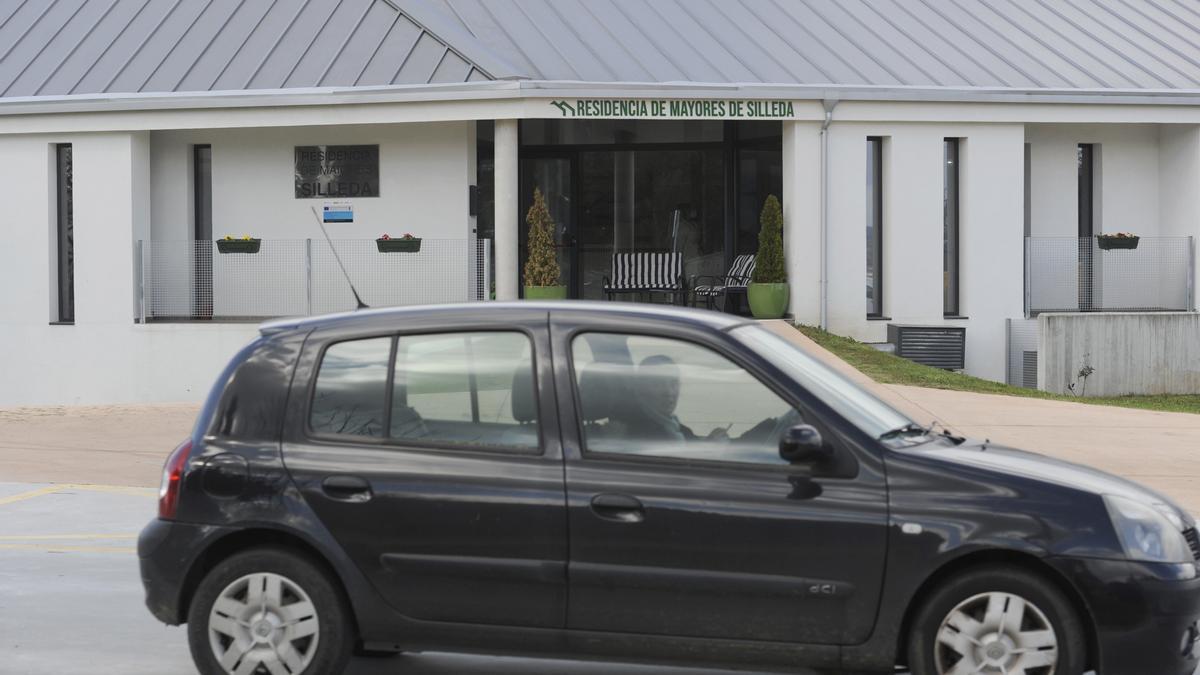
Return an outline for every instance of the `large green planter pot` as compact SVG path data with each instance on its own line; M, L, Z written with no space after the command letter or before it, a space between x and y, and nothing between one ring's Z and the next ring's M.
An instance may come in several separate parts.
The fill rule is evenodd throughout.
M789 298L789 288L787 283L750 283L747 288L747 298L754 318L761 319L775 319L782 318L786 311Z
M524 286L524 297L528 300L559 300L567 298L567 287L564 285L556 286Z

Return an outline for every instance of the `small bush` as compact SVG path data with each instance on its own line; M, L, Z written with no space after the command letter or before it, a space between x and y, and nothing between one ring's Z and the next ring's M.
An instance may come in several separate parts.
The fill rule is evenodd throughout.
M526 221L529 226L527 242L528 246L528 256L524 268L525 285L533 287L555 286L560 285L561 274L554 246L554 238L555 224L551 217L540 189L535 188L534 201L527 214Z
M782 244L782 234L783 216L780 202L775 195L769 195L765 201L760 218L759 243L755 268L752 278L753 283L784 283L788 280Z

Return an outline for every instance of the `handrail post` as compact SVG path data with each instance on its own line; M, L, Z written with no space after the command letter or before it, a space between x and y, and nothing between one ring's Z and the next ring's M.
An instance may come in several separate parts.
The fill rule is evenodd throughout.
M312 240L309 238L305 240L305 269L306 291L306 315L311 316L313 313L313 294L312 271Z
M144 325L146 321L145 282L144 247L144 240L138 239L136 250L138 286L138 322Z
M1024 255L1025 259L1024 270L1024 307L1026 319L1032 317L1031 288L1031 269L1033 262L1031 257L1032 243L1031 237L1024 237Z
M1188 254L1187 277L1186 300L1186 311L1195 311L1195 268L1196 258L1194 240L1193 236L1188 236Z

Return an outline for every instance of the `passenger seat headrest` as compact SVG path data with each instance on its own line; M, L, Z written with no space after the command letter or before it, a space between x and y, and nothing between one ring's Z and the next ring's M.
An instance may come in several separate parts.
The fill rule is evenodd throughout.
M512 381L511 399L512 415L517 422L526 423L534 421L537 417L536 404L536 398L534 394L532 362L525 362L516 369Z

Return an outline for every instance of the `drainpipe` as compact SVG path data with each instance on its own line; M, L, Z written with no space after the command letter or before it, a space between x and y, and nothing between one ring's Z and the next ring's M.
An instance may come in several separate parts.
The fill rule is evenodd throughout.
M820 241L820 328L828 331L828 243L829 221L828 217L829 207L829 153L828 149L829 137L828 129L833 120L832 116L834 109L838 103L838 99L824 99L822 102L825 114L820 132L821 176Z

